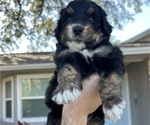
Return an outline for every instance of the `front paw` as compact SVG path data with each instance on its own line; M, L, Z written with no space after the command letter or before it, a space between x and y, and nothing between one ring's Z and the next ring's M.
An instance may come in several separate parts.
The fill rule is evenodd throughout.
M81 93L81 88L78 83L74 80L68 80L64 83L66 84L62 84L57 87L53 94L52 100L56 102L58 104L64 104L72 102L76 100L77 100Z
M126 102L123 100L118 104L116 105L111 106L113 107L111 108L110 109L104 106L103 107L103 111L106 117L111 120L115 122L119 119L120 119L122 114L123 114L123 110L125 107Z

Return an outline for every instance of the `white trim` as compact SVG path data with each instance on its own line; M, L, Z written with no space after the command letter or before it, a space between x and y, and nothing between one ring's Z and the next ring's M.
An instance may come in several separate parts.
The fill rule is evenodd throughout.
M145 54L150 54L150 46L143 46L145 47L140 46L138 47L120 47L121 51L122 49L123 55L127 56L125 55L137 55L140 54L138 55Z
M31 100L38 99L43 99L45 97L43 96L37 96L39 97L34 96L32 97L21 97L22 100L26 100L33 99Z
M29 124L29 122L32 123L46 122L47 121L47 117L39 117L35 118L23 118L18 121L24 122L28 122Z
M19 65L10 65L12 66L6 65L8 66L2 66L0 67L0 71L6 71L19 70L23 70L36 69L45 69L49 68L47 69L51 68L55 68L55 64L53 63L42 63L40 64L33 64Z
M131 112L131 107L130 103L131 105L130 98L129 85L128 78L128 74L126 72L124 76L125 80L126 92L127 101L128 109L127 108L128 114L128 121L129 121L128 125L132 125Z
M31 74L29 75L17 75L17 94L18 98L17 96L18 112L17 110L18 114L18 119L19 121L32 122L36 122L34 123L41 122L46 122L47 117L41 117L27 118L23 118L22 113L22 100L26 100L28 98L26 97L21 97L21 88L20 90L21 86L20 82L22 82L19 80L23 79L38 78L50 78L51 76L51 74ZM38 97L28 97L29 100L29 98L32 99L34 98L35 99L43 99L44 97L45 96L40 96Z
M14 122L14 98L13 83L13 77L11 76L12 77L8 77L4 79L3 80L3 121L8 122ZM6 109L5 111L6 107L6 101L11 101L12 104L11 105L12 112L11 110L12 113L11 115L12 117L11 118L7 118L6 115ZM6 85L7 84L5 83L10 81L11 83L11 98L7 98L6 100L6 93L5 89Z

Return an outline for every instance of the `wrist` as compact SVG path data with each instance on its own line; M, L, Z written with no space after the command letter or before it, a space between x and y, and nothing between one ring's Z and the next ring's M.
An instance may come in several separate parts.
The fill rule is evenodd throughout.
M87 116L79 114L77 114L79 115L75 114L65 115L67 114L64 115L63 113L62 118L61 125L87 125Z
M74 105L71 107L68 105L64 105L62 114L62 118L61 125L86 125L87 123L87 114L78 109L78 106Z

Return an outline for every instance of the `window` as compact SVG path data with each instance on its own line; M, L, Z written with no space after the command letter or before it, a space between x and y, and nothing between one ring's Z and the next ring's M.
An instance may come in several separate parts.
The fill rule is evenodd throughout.
M4 95L4 99L3 97L4 101L4 104L3 105L4 109L3 107L4 111L4 113L3 118L4 116L4 121L11 122L13 122L13 78L11 77L9 77L3 80L3 86L4 88L3 89L4 93L3 91Z
M46 119L46 117L48 113L49 110L47 108L44 102L45 102L45 91L48 85L50 79L50 75L27 75L23 76L20 76L18 77L19 83L18 89L19 95L18 101L20 105L20 111L19 109L20 119L18 120L23 119L26 121L34 121L34 119L38 120L42 120Z

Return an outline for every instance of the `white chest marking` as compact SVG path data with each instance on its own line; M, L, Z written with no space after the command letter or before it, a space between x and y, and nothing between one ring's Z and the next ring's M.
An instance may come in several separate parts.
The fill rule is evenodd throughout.
M92 50L91 52L86 49L82 51L79 52L87 58L90 57L90 59L93 55L93 54Z
M104 57L108 55L112 50L112 48L107 46L102 46L104 47L101 47L95 50L89 50L85 49L79 52L81 53L81 54L85 56L86 60L89 56L91 59L93 55L97 53L100 57Z
M85 44L81 42L71 41L72 42L68 41L66 43L69 48L74 51L79 51L84 48L85 48Z

